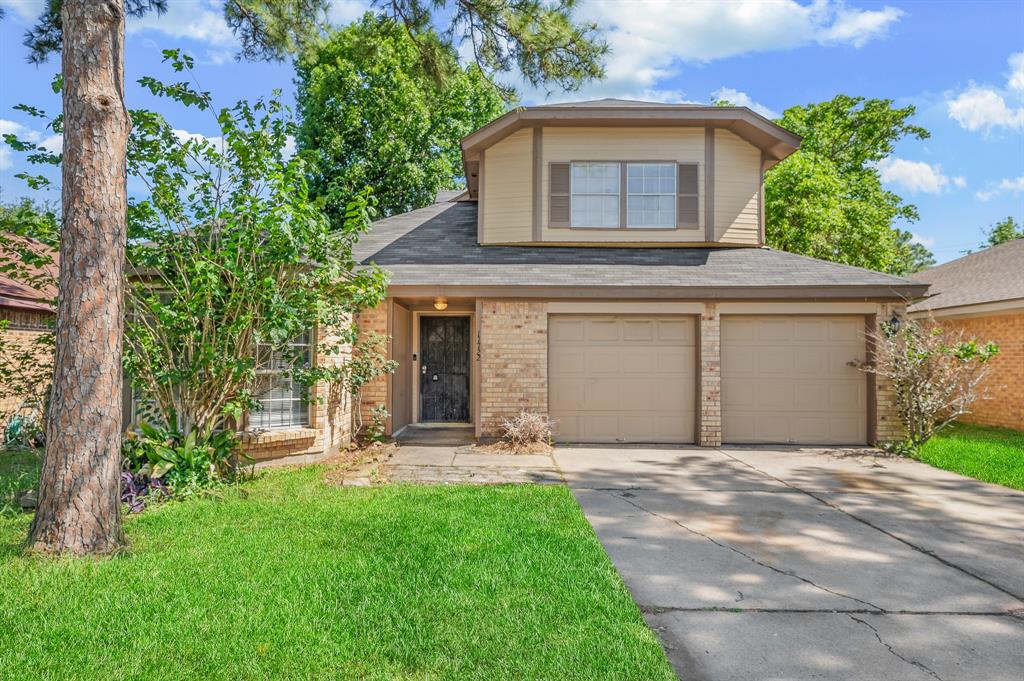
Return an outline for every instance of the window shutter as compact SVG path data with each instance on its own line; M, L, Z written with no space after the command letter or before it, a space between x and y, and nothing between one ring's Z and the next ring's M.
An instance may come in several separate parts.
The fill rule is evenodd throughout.
M688 164L679 164L677 170L677 226L681 228L699 228L699 165L694 163Z
M551 163L549 173L549 227L569 227L571 214L570 179L571 163Z

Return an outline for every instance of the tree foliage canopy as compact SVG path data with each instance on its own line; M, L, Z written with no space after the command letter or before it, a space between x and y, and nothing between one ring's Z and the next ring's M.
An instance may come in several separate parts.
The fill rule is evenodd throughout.
M504 112L503 100L476 65L460 67L453 51L443 52L449 75L441 86L423 68L414 39L396 22L367 13L361 20L332 34L329 38L307 50L297 62L297 101L301 122L296 145L312 162L309 176L312 193L324 198L328 213L335 222L343 215L346 197L368 186L372 187L381 213L388 215L429 205L439 190L456 188L463 173L459 139ZM419 40L438 40L434 33L425 33Z
M883 188L876 164L893 152L895 143L906 136L924 140L930 136L927 130L908 122L915 112L914 107L894 108L891 100L839 95L829 102L788 108L778 124L804 137L801 149L768 172L765 179L765 218L768 244L775 248L851 265L897 274L915 271L927 265L931 255L921 245L911 243L909 234L894 226L897 220L914 221L918 219L917 209L896 194Z
M1003 220L996 222L986 233L986 240L979 248L987 248L1018 239L1024 238L1024 225L1019 225L1011 215Z

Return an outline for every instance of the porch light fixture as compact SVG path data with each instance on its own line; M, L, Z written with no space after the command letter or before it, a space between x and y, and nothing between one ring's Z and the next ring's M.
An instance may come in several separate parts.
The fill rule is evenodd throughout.
M894 312L891 318L888 323L887 328L888 334L890 337L895 335L899 332L901 325L901 321L897 313Z
M446 298L442 297L437 297L434 301L433 306L436 310L441 311L445 310L448 306L448 302Z

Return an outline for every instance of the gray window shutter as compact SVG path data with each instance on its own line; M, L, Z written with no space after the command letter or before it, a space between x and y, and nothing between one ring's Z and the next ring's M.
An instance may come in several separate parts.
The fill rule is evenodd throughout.
M677 226L681 228L699 228L699 168L697 163L678 164L677 173L678 186L677 191Z
M571 212L570 181L571 163L551 163L549 169L549 227L569 227Z

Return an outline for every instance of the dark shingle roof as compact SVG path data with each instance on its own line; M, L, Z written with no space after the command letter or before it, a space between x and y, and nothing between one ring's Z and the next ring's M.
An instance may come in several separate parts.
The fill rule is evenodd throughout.
M971 254L913 275L913 280L930 284L929 297L910 307L910 311L923 311L1019 299L1024 299L1024 238L1006 243Z
M633 287L814 287L847 286L882 287L896 295L919 295L921 287L908 280L863 269L828 262L765 248L669 248L482 246L477 244L477 203L442 203L377 221L355 248L356 258L364 263L375 262L392 273L391 285Z

